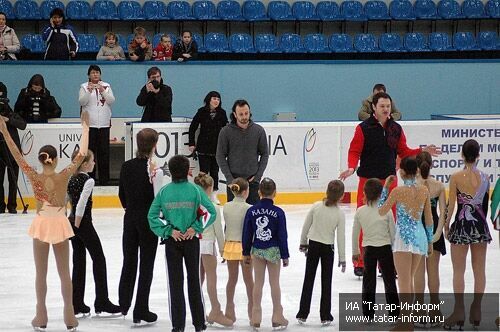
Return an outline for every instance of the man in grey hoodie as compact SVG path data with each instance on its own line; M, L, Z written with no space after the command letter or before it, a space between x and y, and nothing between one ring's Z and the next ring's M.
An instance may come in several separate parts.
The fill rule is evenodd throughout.
M246 202L253 205L259 201L258 190L259 183L262 177L268 162L269 155L268 151L267 136L264 128L252 121L251 118L250 106L246 100L236 100L232 108L232 113L230 116L231 122L222 129L219 134L216 155L217 162L225 177L229 185L235 178L240 177L247 179L249 183L249 195ZM227 188L228 201L231 201L234 197L231 191Z

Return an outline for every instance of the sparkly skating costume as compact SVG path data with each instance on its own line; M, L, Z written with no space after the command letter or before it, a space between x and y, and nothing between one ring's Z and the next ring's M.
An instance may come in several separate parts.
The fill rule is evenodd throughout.
M434 229L433 233L435 234L438 226L439 220L439 218L437 210L439 199L439 197L432 197L430 200L431 207L431 211L433 219L434 225ZM433 249L440 252L442 256L443 255L446 255L446 248L443 234L441 234L440 238L435 242L433 244ZM424 226L425 224L425 218L422 219Z
M473 196L460 192L457 187L457 212L455 216L455 221L451 224L448 238L451 244L461 244L465 245L485 242L489 243L492 239L487 225L486 216L488 211L489 189L489 183L487 175L480 171L481 183L475 195Z

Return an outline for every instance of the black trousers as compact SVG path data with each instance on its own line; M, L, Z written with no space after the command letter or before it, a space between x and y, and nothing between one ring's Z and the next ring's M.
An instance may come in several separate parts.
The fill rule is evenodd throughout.
M219 178L218 173L219 175L219 167L216 160L215 156L205 155L199 153L198 156L200 171L210 175L213 178L214 182L214 191L218 190Z
M249 195L246 201L249 205L254 205L260 201L260 198L258 193L259 187L259 183L257 182L250 182L249 185ZM234 196L231 190L227 186L226 190L227 196L227 201L229 202L233 200Z
M391 245L387 245L379 247L367 246L363 248L364 250L364 267L362 291L363 309L363 316L374 317L374 308L367 303L375 303L376 284L377 274L377 262L381 270L385 288L386 304L396 304L399 308L399 299L395 281L396 276ZM389 312L390 315L395 316L399 316L399 309Z
M4 212L6 207L9 211L16 210L17 206L16 197L17 199L17 184L19 172L19 167L8 149L6 144L2 135L0 133L0 213ZM3 185L5 176L5 172L7 172L8 180L8 194L7 205L5 205L4 196L5 194Z
M168 238L165 242L165 253L168 276L169 301L172 324L172 328L185 328L186 308L184 292L184 272L182 266L183 260L187 271L188 296L193 325L196 330L201 330L205 325L205 315L199 275L200 267L200 252L199 239L195 237L192 240L176 241L172 238Z
M110 133L110 128L108 127L106 128L90 128L89 135L89 149L93 152L97 167L98 181L100 185L106 185L109 179L109 163L110 147L109 143ZM96 169L88 175L95 179Z
M320 312L320 317L321 321L332 321L333 317L331 313L331 294L332 274L334 258L334 249L333 245L320 243L315 241L309 240L309 247L306 262L306 267L300 303L300 309L295 318L307 318L310 312L311 298L318 264L321 259L321 289Z
M95 284L95 291L96 295L94 305L97 308L104 306L108 301L107 273L106 266L106 262L100 239L95 229L91 220L83 219L79 228L74 227L74 221L71 222L75 235L71 240L73 251L73 271L72 275L73 291L73 303L74 307L79 308L84 304L84 300L86 276L86 250L88 250L93 262L93 272Z
M158 243L158 239L154 233L150 230L147 218L147 211L138 211L134 214L125 212L122 241L123 259L123 263L119 285L119 304L123 312L127 312L131 305L137 273L139 249L140 251L140 258L139 275L134 312L140 314L149 311L149 295L153 276L154 264Z

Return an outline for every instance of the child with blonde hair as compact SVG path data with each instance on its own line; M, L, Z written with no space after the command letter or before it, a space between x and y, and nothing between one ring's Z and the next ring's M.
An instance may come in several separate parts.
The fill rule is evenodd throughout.
M107 60L111 61L118 60L125 60L125 56L123 48L118 44L118 40L116 34L112 32L107 32L104 37L105 37L105 43L101 47L97 55L96 60Z
M139 62L151 60L152 54L152 45L148 40L146 34L146 30L141 27L136 27L134 31L134 38L128 46L128 51L130 60Z
M158 61L169 61L172 59L172 55L173 49L171 38L169 35L165 34L161 36L159 44L154 48L153 53L153 60Z

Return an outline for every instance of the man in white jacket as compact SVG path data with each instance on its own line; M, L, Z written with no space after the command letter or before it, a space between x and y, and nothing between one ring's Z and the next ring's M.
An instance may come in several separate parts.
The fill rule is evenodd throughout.
M90 65L88 71L88 82L81 84L79 94L79 102L81 106L81 111L88 111L90 120L89 123L90 130L89 141L89 149L93 151L97 165L99 185L107 185L109 178L109 142L112 112L111 107L115 100L110 84L101 80L101 70L99 66L95 65ZM95 179L95 170L89 175Z

